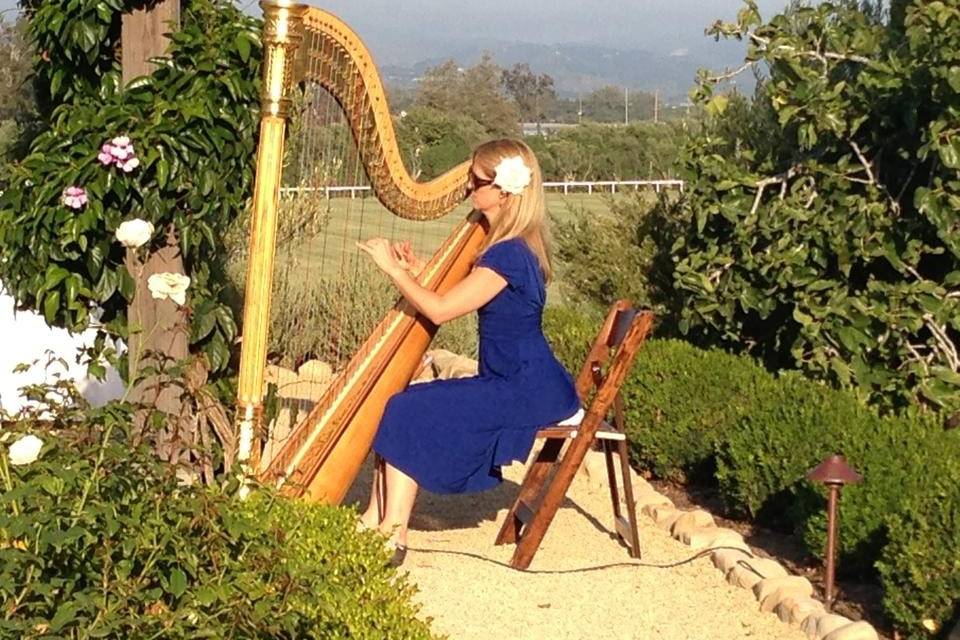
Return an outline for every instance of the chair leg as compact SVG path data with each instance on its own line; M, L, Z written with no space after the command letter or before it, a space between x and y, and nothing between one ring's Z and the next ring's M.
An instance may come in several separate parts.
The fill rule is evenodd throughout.
M619 441L618 446L620 457L620 463L623 480L624 496L626 504L627 518L629 525L629 532L631 539L628 544L631 557L637 558L641 557L640 545L636 511L636 505L633 491L628 449L626 441Z
M614 462L613 457L612 443L607 440L601 440L605 458L608 484L614 517L615 533L616 531L616 524L621 515L620 501L617 488L617 482Z
M586 438L582 431L580 436L572 441L560 461L554 474L535 508L533 517L524 529L517 544L510 563L514 568L521 569L528 568L569 488L577 471L580 467L593 439L591 433Z
M564 443L561 439L552 438L545 441L534 462L524 478L521 488L503 523L494 544L514 544L521 535L524 524L516 514L522 504L526 504L532 508L534 502L539 496L546 481L550 471L555 465Z

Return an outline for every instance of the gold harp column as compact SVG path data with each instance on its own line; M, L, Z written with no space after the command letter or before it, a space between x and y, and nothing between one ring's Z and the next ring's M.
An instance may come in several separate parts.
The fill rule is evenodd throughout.
M254 446L255 436L262 426L264 389L264 378L270 310L271 284L274 262L278 204L289 93L295 83L294 64L297 50L303 37L303 15L308 6L283 1L261 0L260 5L264 12L264 47L260 134L257 158L244 306L243 329L238 394L237 420L239 433L237 458L245 473L259 473L259 448Z

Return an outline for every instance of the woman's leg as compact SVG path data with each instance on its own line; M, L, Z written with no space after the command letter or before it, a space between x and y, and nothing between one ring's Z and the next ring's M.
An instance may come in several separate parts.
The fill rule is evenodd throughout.
M361 514L360 519L364 527L371 529L377 529L382 521L384 513L386 486L384 474L384 460L376 452L374 455L374 462L373 477L368 506L365 512Z
M387 485L384 517L380 523L380 531L389 536L400 546L406 546L408 525L418 490L418 486L415 480L390 464L386 461L385 466L386 487Z

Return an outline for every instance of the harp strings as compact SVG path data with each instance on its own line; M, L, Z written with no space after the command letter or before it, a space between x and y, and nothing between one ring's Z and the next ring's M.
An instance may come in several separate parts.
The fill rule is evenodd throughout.
M348 363L368 336L375 347L374 329L396 300L398 294L354 244L374 236L411 240L416 253L424 262L443 242L469 209L465 204L448 216L424 223L390 214L374 195L372 188L350 192L341 188L370 186L363 158L384 159L366 86L348 63L347 53L325 34L309 28L305 34L307 78L296 91L295 107L291 113L282 186L278 251L275 265L269 363L278 367L274 381L277 391L275 419L269 426L262 464L269 465L271 456L280 450L292 429L309 414L330 384L332 377ZM454 202L458 194L450 192L443 201Z

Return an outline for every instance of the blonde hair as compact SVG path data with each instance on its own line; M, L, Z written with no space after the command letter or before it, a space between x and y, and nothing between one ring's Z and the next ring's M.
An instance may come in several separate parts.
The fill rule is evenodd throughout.
M473 156L473 166L478 167L487 177L496 178L495 167L505 158L520 156L531 172L531 179L520 195L503 191L503 199L499 213L492 224L485 242L480 251L481 256L492 244L514 238L522 238L536 257L547 283L551 280L553 273L551 264L549 239L546 227L546 207L541 170L533 152L525 142L513 139L499 139L484 143L475 149Z

